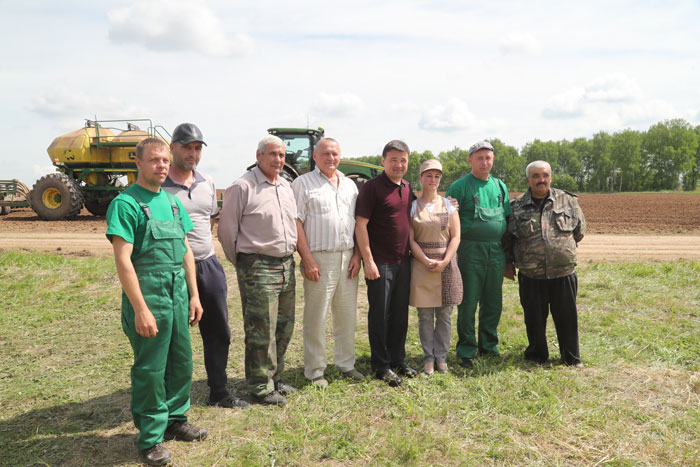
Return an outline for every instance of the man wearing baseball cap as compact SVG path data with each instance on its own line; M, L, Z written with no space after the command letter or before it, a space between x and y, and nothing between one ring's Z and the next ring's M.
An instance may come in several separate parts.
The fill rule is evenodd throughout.
M191 123L182 123L175 128L170 146L173 161L167 178L162 187L181 201L193 222L195 227L187 234L195 258L196 276L200 298L204 311L199 327L203 343L205 368L210 392L207 404L227 408L244 408L250 404L229 393L226 387L227 379L226 370L231 336L228 320L226 277L222 266L216 257L212 237L212 230L219 212L214 182L210 177L196 170L201 158L204 142L202 133L198 127Z
M505 258L500 241L507 225L507 217L511 215L508 193L505 183L490 175L494 160L494 148L488 141L479 141L470 147L468 161L473 171L456 181L448 188L446 195L456 198L459 203L459 213L461 228L461 240L458 250L458 262L463 284L463 301L458 307L458 340L456 351L461 366L467 370L473 367L472 359L478 355L499 355L497 329L502 309L502 286L505 267ZM475 316L479 304L479 322L478 341L475 332Z

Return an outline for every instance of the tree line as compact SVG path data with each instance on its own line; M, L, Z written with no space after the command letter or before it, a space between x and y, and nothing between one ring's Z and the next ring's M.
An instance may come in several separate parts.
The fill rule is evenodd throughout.
M645 131L625 130L611 134L601 131L588 138L581 137L573 140L543 141L536 139L526 144L520 151L496 138L487 140L494 146L495 159L492 174L506 182L510 191L523 191L527 188L524 171L527 164L535 160L545 160L552 166L553 186L576 192L596 192L682 190L693 191L697 188L700 168L700 125L694 126L682 119L674 119L657 123ZM406 178L414 187L419 187L418 172L421 164L426 160L434 158L439 160L443 167L443 176L439 190L444 191L453 182L471 170L467 160L469 150L456 147L449 151L440 153L436 156L429 150L411 153ZM381 165L381 155L353 158L362 161Z

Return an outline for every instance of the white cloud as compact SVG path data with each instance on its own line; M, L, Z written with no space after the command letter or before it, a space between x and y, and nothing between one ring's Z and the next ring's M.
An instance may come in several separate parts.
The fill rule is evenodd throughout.
M356 95L351 93L331 94L321 92L314 100L311 105L311 111L317 114L321 117L350 117L358 115L365 107L363 101Z
M445 104L436 105L422 114L419 123L420 128L427 130L451 132L452 131L457 131L469 128L475 123L476 119L465 102L458 98L452 98Z
M620 106L619 111L620 115L624 122L628 123L643 124L652 124L667 119L676 118L681 116L671 104L661 99L652 99L647 101L636 102L632 104Z
M635 100L641 95L641 91L635 82L624 74L620 73L615 73L597 79L587 85L585 91L585 100L592 102L606 102L610 103L623 102L630 102Z
M28 107L29 111L51 119L61 119L92 118L96 115L111 119L130 118L149 114L148 110L142 107L126 104L116 97L108 96L96 96L74 91L59 87L43 95L36 97Z
M547 102L542 111L542 117L549 119L581 117L585 115L600 115L604 113L612 113L618 115L622 121L638 121L641 116L647 114L653 114L660 109L660 100L653 104L649 101L645 101L642 91L636 83L623 73L615 73L594 79L583 87L575 87L563 93L554 96Z
M578 87L552 97L546 104L542 112L543 117L551 119L556 118L570 118L582 116L584 113L584 105L586 89Z
M37 180L45 175L52 173L56 171L56 167L52 165L48 164L46 165L32 164L32 174L35 180ZM30 184L29 188L31 189L32 187Z
M533 54L539 53L541 49L541 44L536 38L529 34L511 33L501 38L499 42L499 52L504 56L510 55Z
M238 33L229 39L220 20L203 0L150 0L136 2L129 6L111 9L108 14L109 22L109 37L113 42L136 43L154 50L165 51L189 50L212 56L244 55L253 52L253 39L245 33Z

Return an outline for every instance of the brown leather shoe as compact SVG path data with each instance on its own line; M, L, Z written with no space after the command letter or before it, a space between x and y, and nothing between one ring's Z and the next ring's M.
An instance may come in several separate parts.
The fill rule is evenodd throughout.
M158 443L150 448L140 451L140 459L148 465L153 465L157 466L162 465L166 465L170 462L171 458L170 452L162 443Z
M164 440L169 440L176 439L176 440L189 442L196 441L202 441L208 436L208 430L203 428L197 427L185 422L176 421L169 426L165 431L164 436Z

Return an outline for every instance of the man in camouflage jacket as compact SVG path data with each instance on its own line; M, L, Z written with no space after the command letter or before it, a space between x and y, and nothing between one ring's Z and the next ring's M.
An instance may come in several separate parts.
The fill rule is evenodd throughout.
M526 328L529 344L525 352L525 359L540 363L547 362L549 355L546 338L546 321L550 310L555 325L562 360L565 365L583 366L580 360L576 303L577 287L577 277L575 272L577 243L585 236L585 219L574 194L551 187L551 167L546 161L534 161L527 166L526 173L529 190L511 201L512 214L502 241L507 263L505 276L514 280L515 268L519 269L518 277L520 300L523 308Z

